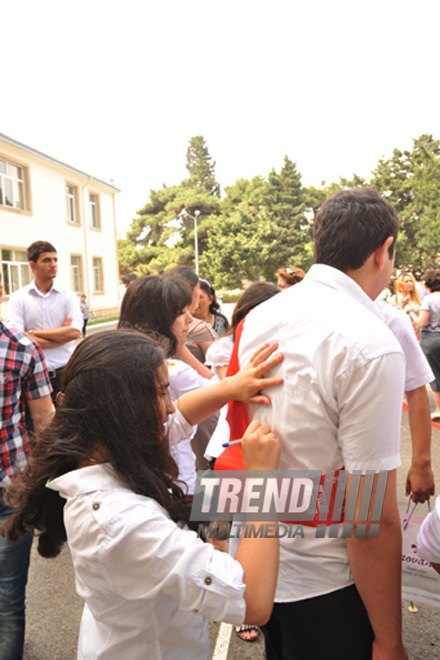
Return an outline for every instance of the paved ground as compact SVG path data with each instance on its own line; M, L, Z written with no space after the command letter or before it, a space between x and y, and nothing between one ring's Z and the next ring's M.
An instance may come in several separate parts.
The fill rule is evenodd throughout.
M75 593L70 555L66 549L54 560L42 559L33 548L27 595L27 627L24 660L74 660L76 656L76 642L82 607L82 603ZM408 602L403 601L404 632L405 642L410 660L432 660L440 657L440 641L439 610L431 607L419 605L417 613L408 612ZM264 647L262 640L252 644L243 642L237 639L229 626L211 623L212 646L215 660L244 660L249 659L262 660ZM407 413L403 410L402 419L402 466L399 470L399 481L398 488L400 509L404 510L406 503L404 488L406 473L410 463L410 444ZM433 428L433 467L438 480L437 492L440 491L440 431ZM181 657L185 660L184 651Z

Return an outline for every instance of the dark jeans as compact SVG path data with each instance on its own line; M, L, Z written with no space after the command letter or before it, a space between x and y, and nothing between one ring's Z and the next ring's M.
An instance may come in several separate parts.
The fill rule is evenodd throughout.
M431 389L436 392L440 392L440 332L424 330L423 328L420 334L420 345L434 374L435 380L430 383Z
M366 610L355 586L353 585L320 597L289 603L275 603L269 623L261 627L265 636L267 660L371 660L372 646L374 635Z
M25 626L25 594L32 541L32 535L29 533L18 542L11 542L0 535L0 660L22 660ZM15 511L3 503L1 488L0 490L0 524Z

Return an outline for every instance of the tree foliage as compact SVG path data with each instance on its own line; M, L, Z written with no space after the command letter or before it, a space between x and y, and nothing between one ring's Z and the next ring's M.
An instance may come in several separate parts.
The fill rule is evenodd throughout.
M370 185L387 198L395 208L399 216L401 226L397 243L396 260L396 267L412 269L418 275L430 265L434 265L438 260L440 241L439 205L440 201L440 143L430 135L423 135L413 141L413 151L395 149L390 159L380 159L377 168L373 171Z
M157 274L173 266L187 264L194 267L195 250L194 245L195 228L194 224L195 210L200 212L197 222L199 253L206 249L207 234L220 207L220 188L215 180L213 163L203 138L198 135L190 140L190 145L188 149L186 166L190 176L178 185L168 187L164 185L159 191L150 190L150 199L137 213L127 234L126 240L119 243L120 267L122 274L134 271L140 274Z
M186 155L186 165L189 176L179 184L150 191L149 201L138 211L125 240L118 241L121 272L158 273L176 265L186 264L194 267L194 216L198 210L198 241L201 274L211 279L215 286L229 288L241 287L244 281L254 281L262 277L273 281L275 271L281 266L299 266L307 270L313 260L313 243L312 232L314 215L324 200L339 189L369 185L386 197L397 210L401 223L396 255L396 267L412 269L418 276L425 268L438 264L440 240L440 142L427 134L413 140L413 150L402 151L396 148L389 158L381 157L369 180L354 173L351 179L340 177L338 182L304 188L296 164L286 156L279 172L273 169L266 175L256 176L252 180L240 179L225 189L225 196L220 200L220 187L215 177L215 163L202 136L191 137Z

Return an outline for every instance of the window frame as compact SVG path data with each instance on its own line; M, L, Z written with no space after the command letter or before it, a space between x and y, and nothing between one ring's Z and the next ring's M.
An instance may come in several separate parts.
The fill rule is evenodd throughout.
M96 231L101 231L101 202L99 193L93 191L89 191L89 225L91 230ZM93 223L94 218L96 218L96 227ZM95 197L95 201L92 201L91 197ZM91 210L94 208L95 209L95 213Z
M83 255L79 253L70 253L70 263L69 261L70 272L71 288L74 293L81 295L84 291L84 272ZM79 268L78 278L79 284L79 288L80 289L76 290L75 285L75 278L74 267ZM72 258L76 258L79 259L79 265L74 265L72 262Z
M30 188L30 169L29 164L21 162L4 153L0 153L0 161L5 162L6 168L7 171L7 165L21 169L21 179L4 172L0 172L0 210L4 210L22 214L30 215L32 211ZM19 182L22 187L22 196L24 208L22 208L10 205L4 203L5 189L4 180ZM14 193L14 187L12 189Z
M81 226L81 221L79 199L79 186L71 181L66 180L65 183L66 203L67 207L67 217L66 221L68 226L72 226L77 227ZM73 222L70 218L70 209L72 208L70 203L71 197L69 193L69 188L73 188L73 207L75 219Z
M103 256L92 256L92 277L93 291L94 295L101 295L105 293L104 273L103 260ZM96 269L98 266L95 266L95 260L99 260L99 282L102 288L98 289L96 286Z
M0 258L2 278L3 294L6 301L15 291L32 282L33 276L27 257L27 248L18 247L11 247L2 245L0 251ZM24 254L26 260L16 260L14 255L14 260L7 260L3 259L3 251L7 251L7 250L13 253L19 252ZM11 267L17 267L18 279L18 286L11 291L11 284L13 280ZM24 283L22 276L22 266L27 265L28 281ZM7 276L5 276L5 265L8 272Z

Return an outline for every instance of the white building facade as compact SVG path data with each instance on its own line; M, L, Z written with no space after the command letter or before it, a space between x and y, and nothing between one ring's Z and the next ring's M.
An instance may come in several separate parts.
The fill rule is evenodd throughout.
M0 261L4 292L1 316L6 319L8 301L12 292L30 282L33 276L27 261L27 247L36 240L49 241L57 249L59 265L58 279L62 285L73 290L79 296L85 292L92 317L101 317L117 314L119 297L119 274L117 248L115 205L115 195L120 191L109 183L102 181L18 142L0 133Z

